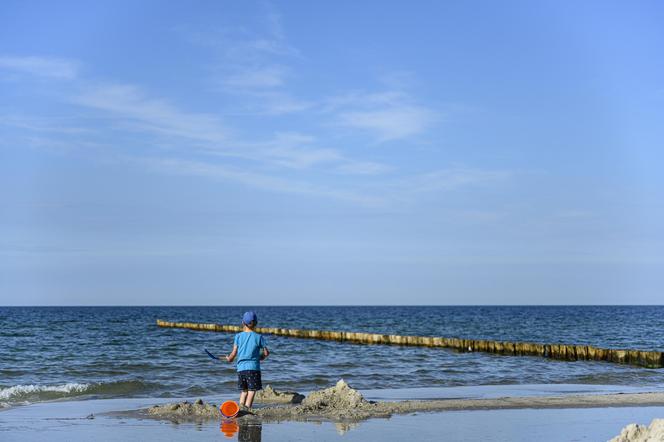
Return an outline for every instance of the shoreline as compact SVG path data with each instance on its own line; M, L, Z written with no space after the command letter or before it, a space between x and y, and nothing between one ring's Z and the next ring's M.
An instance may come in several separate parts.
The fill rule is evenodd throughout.
M355 390L341 379L335 386L312 392L298 402L286 403L268 398L249 412L243 412L237 417L237 421L315 421L326 420L332 422L358 422L374 418L388 418L394 415L401 415L422 412L435 412L534 409L538 410L557 409L649 407L664 407L664 391L629 393L543 395L481 398L439 398L423 400L381 401L366 400L359 391ZM164 420L175 422L218 420L222 418L216 404L199 399L194 402L187 401L163 404L137 410L127 410L116 414L131 418Z
M451 405L454 401L471 404L487 400L512 400L520 403L528 399L563 398L602 396L621 396L639 394L664 394L664 385L638 386L594 384L502 384L476 385L446 387L418 387L375 389L362 389L358 390L367 400L377 402L438 402L445 401ZM12 403L0 408L0 414L17 408L75 403L84 404L95 401L138 403L142 407L176 401L194 400L201 397L204 401L237 400L237 393L226 393L189 396L160 397L154 396L118 397L98 397L98 395L81 395L34 402ZM312 391L305 391L301 394L308 395ZM266 385L264 391L272 386ZM274 405L282 401L273 401ZM255 403L261 405L260 401Z

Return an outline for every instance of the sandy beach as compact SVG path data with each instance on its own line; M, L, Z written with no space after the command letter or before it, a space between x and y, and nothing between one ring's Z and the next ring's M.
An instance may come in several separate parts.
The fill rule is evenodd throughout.
M366 392L366 398L392 414L360 420L349 418L336 419L313 413L309 415L275 414L274 409L293 408L298 405L259 405L257 416L242 417L230 423L214 416L208 419L178 420L146 417L143 411L151 407L186 400L193 402L195 398L177 400L150 398L51 402L13 408L0 412L0 438L4 441L27 441L46 436L54 441L85 440L183 440L194 436L200 440L217 440L221 437L243 441L284 440L398 440L415 437L424 440L481 440L530 441L608 440L618 435L623 427L631 423L649 424L653 419L664 416L664 392L617 392L614 387L592 387L582 394L570 393L569 386L542 385L538 386L499 386L405 390L379 390ZM233 397L203 398L204 402L221 401L234 398ZM578 390L584 390L583 386L576 386Z
M372 418L388 418L396 414L409 414L419 412L522 409L529 408L541 409L564 408L589 408L643 406L664 406L664 392L655 392L596 394L539 395L486 398L435 398L427 400L377 401L368 400L358 391L349 386L344 380L339 380L334 386L312 392L304 397L295 392L290 394L277 392L268 387L268 393L259 398L263 406L254 408L251 412L240 412L237 422L276 421L297 421L328 420L334 422L358 422ZM160 405L125 414L129 417L161 419L176 422L208 420L219 420L223 418L218 409L218 405L199 399L193 402L189 401L176 402Z

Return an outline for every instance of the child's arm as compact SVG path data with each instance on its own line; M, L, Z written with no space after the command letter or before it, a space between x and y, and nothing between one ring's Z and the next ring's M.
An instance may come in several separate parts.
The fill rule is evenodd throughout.
M270 353L267 347L264 347L263 350L263 354L262 354L260 359L263 360L267 359Z
M228 355L225 356L225 357L228 363L233 362L237 354L238 349L237 345L234 345L233 348L232 352Z

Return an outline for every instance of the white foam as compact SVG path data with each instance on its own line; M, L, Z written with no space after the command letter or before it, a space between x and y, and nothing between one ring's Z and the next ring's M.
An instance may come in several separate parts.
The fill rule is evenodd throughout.
M55 385L17 385L4 389L0 389L0 399L10 399L30 394L38 394L43 392L68 393L80 393L86 391L90 386L90 384L70 383L65 384Z

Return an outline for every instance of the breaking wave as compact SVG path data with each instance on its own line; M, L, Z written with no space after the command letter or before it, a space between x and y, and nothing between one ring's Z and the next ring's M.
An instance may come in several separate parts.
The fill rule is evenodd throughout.
M107 383L70 383L51 385L16 385L5 388L0 388L0 406L21 403L29 403L53 400L74 397L91 395L104 397L123 396L142 393L153 390L155 386L141 381L133 380L128 381L119 381Z

